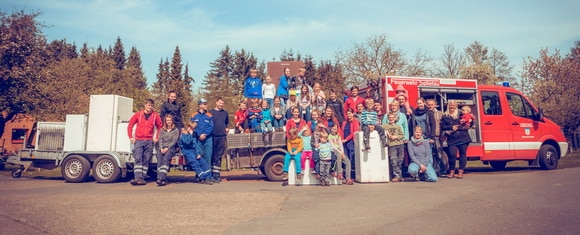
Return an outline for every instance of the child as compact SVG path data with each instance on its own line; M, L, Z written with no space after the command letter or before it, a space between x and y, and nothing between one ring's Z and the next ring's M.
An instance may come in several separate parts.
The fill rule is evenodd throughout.
M187 129L182 127L182 133L179 141L179 145L183 154L190 166L196 173L197 177L201 180L201 182L209 185L213 184L212 176L209 165L205 159L201 157L197 150L196 145L197 138L195 137L194 130L197 126L197 122L193 121L188 121Z
M316 110L312 110L311 115L311 120L307 122L307 123L311 130L315 130L317 126L320 122L320 118L321 114L320 111Z
M271 135L273 131L272 122L272 118L268 103L266 100L262 100L262 110L260 116L260 124L261 130L263 134L264 135L268 134Z
M311 173L316 174L314 161L313 156L313 152L311 142L311 132L309 128L307 127L303 127L301 131L300 131L298 135L302 140L303 144L303 148L301 158L301 170L304 171L305 167L305 163L306 159L310 159L310 167Z
M288 180L288 170L291 158L295 160L295 164L298 181L302 179L301 164L300 160L301 158L301 153L303 149L303 143L301 138L298 138L298 130L295 126L289 130L289 137L287 141L287 152L284 158L283 173L283 180Z
M330 107L338 120L338 121L342 123L345 119L345 115L346 111L343 110L343 106L344 106L343 102L339 99L337 99L337 92L333 89L332 88L329 92L329 99L325 102L327 103L327 107Z
M288 99L286 107L287 111L286 115L286 119L291 119L293 116L292 111L294 107L299 108L296 92L295 90L290 90L289 93L289 99ZM285 130L288 131L289 129Z
M320 83L316 82L313 86L313 93L312 97L313 97L312 103L313 109L318 110L321 112L323 112L326 107L326 96L322 90L321 87Z
M300 93L299 106L301 110L301 112L303 116L302 118L306 121L310 121L311 117L311 110L312 102L313 98L311 93L309 90L307 85L305 85L301 87Z
M265 81L265 82L262 86L262 95L263 99L267 101L268 105L268 107L273 107L274 103L273 102L274 97L276 93L276 88L274 84L272 83L272 79L268 74Z
M320 137L319 152L320 172L321 176L320 177L320 182L321 186L330 186L330 173L332 154L332 146L328 141L328 134L324 133L321 133Z
M257 69L253 68L251 69L250 70L250 77L246 78L244 85L243 96L247 99L252 99L256 98L258 99L262 99L262 84L261 80L257 77Z
M338 175L338 179L341 180L345 179L344 183L348 185L352 185L353 183L350 172L351 170L351 162L346 156L343 146L342 135L339 131L338 123L334 123L331 127L330 132L328 139L331 144L333 148L333 153L336 157L336 163L334 167L335 171L337 171ZM346 174L343 174L343 168L342 166L344 162L344 167Z
M246 107L246 103L242 101L242 102L239 103L239 108L235 113L234 124L235 122L235 133L240 133L244 132L244 130L248 129L247 123L246 120L247 116Z
M401 113L397 111L390 112L387 116L388 123L383 124L382 126L384 129L388 139L388 154L390 161L393 173L392 182L398 182L403 181L402 166L404 158L404 133L402 127L396 123L398 115Z
M287 120L286 127L286 138L290 138L289 130L291 130L291 128L295 127L299 130L306 126L307 128L307 123L302 119L300 117L300 112L299 108L295 107L291 109L292 116L291 118Z
M376 130L380 137L382 143L385 148L387 146L386 137L383 128L379 125L377 113L374 109L374 100L371 98L366 98L366 105L367 109L363 110L361 113L361 121L364 138L363 137L364 146L364 150L369 150L370 148L369 140L370 132Z
M461 108L461 111L462 114L460 122L462 126L463 125L470 128L475 118L471 113L471 109L470 106L466 105Z
M311 139L311 145L314 151L313 152L313 157L315 164L315 168L316 178L320 180L320 164L319 151L320 141L321 135L325 134L328 135L326 126L320 123L318 123L315 128L313 132L313 136Z
M258 99L254 99L251 101L252 105L251 109L248 109L246 114L248 123L249 132L259 132L260 124L261 113L262 111L259 107Z
M271 115L273 118L273 122L272 120L274 130L277 131L283 131L283 128L285 124L286 119L285 116L286 111L284 106L281 105L282 101L282 100L279 96L275 96L274 99L274 107L270 109Z

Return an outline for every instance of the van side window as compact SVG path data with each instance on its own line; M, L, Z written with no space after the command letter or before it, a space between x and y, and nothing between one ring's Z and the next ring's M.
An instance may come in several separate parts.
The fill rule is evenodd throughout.
M507 98L510 108L510 109L514 115L527 118L533 118L536 112L535 110L528 101L524 99L521 95L512 93L506 93Z
M483 91L482 90L481 95L483 106L484 114L487 115L501 115L502 113L501 105L499 101L499 96L498 92L492 91Z

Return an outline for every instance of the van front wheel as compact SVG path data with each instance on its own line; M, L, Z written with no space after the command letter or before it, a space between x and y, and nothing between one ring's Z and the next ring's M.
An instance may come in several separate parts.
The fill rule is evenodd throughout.
M506 166L507 162L508 161L491 161L489 162L492 168L497 171L504 170Z
M548 144L541 146L539 153L539 162L542 169L547 170L553 170L557 168L558 166L558 162L559 158L558 153L554 146Z

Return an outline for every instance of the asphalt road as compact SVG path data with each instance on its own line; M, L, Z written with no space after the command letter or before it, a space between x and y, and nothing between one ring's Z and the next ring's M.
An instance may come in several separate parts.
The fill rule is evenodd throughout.
M16 179L0 174L0 234L71 234L75 233L98 234L317 234L325 233L344 234L576 234L580 229L580 167L576 166L551 171L523 168L512 169L505 172L471 171L463 180L453 179L441 179L436 183L413 182L375 184L356 184L352 186L284 186L280 183L260 180L237 180L244 177L231 177L230 181L211 186L185 182L186 178L179 178L177 182L164 187L157 187L153 182L145 186L134 187L127 183L101 184L93 182L75 184L65 183L59 178L25 177ZM256 173L249 172L246 176L251 178Z

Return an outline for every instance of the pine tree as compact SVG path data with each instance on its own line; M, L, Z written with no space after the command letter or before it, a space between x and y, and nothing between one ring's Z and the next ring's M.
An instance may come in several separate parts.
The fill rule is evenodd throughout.
M118 37L113 49L112 54L113 57L115 62L115 68L119 70L121 70L125 69L126 63L125 53L124 50L122 42L120 37Z

